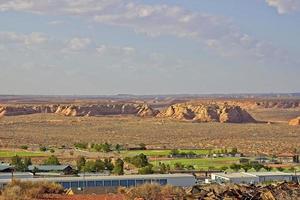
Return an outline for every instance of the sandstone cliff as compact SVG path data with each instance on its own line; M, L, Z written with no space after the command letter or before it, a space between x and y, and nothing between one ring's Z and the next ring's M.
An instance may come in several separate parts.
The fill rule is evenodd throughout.
M131 104L106 104L84 105L38 105L40 106L32 105L20 105L0 106L0 113L5 112L5 116L9 116L24 115L42 113L54 113L66 116L91 116L114 115L135 115L143 117L150 116L154 116L158 113L146 104Z
M189 120L199 122L212 122L233 123L246 123L255 122L255 120L246 110L242 109L238 106L233 106L225 104L220 105L218 104L190 104L176 104L169 107L165 110L158 114L158 117L167 117L182 120Z
M300 117L293 119L289 121L289 125L294 126L300 126Z

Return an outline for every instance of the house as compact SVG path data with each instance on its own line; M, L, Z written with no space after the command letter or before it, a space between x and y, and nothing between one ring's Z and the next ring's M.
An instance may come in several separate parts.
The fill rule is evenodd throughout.
M69 165L31 165L27 167L30 172L36 173L34 172L60 172L64 174L72 174L73 170L73 168Z
M278 160L283 163L299 163L299 156L298 154L288 153L282 153L284 154L279 154L277 157Z

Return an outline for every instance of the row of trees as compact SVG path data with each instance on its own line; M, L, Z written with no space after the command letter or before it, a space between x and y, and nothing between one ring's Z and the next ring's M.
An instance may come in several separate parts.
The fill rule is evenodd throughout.
M100 144L92 143L91 144L85 143L76 143L74 144L75 148L87 150L87 149L94 150L94 151L107 153L112 151L116 151L119 152L124 149L122 145L119 144L113 145L106 142L104 143L98 143Z
M32 161L31 158L28 157L22 158L17 155L13 157L12 157L11 161L11 165L13 165L14 166L16 171L27 171L29 165L32 165ZM60 163L57 157L53 155L51 155L51 156L44 160L43 164L46 165L60 165Z
M107 159L107 158L103 160L99 159L92 161L94 160L89 160L87 161L84 157L80 157L77 161L77 168L79 172L97 172L110 171L115 174L119 175L123 175L124 173L124 161L121 159L117 159L114 164L112 163L111 159Z

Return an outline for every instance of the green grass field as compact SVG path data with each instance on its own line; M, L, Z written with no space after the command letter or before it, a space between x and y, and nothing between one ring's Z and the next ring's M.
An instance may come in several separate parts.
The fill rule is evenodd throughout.
M142 153L147 156L154 157L164 157L169 155L171 151L172 150L132 150L130 151L122 151L121 154L125 157L130 157L141 154ZM183 149L178 151L181 153L186 152L184 153L193 152L196 154L201 155L205 155L211 153L217 152L221 150L222 149L207 150L209 149L199 149L191 150ZM230 151L229 149L228 151Z
M9 158L17 155L21 157L42 157L47 155L45 153L37 152L20 151L12 151L0 150L0 158Z
M199 169L207 170L207 169L212 167L216 169L219 169L224 166L229 166L234 163L238 163L239 159L240 158L233 158L229 157L231 158L208 158L190 159L178 159L166 160L154 161L150 162L155 166L156 164L157 166L159 162L163 163L168 164L173 168L175 163L180 163L184 165L190 165L194 166L195 169Z

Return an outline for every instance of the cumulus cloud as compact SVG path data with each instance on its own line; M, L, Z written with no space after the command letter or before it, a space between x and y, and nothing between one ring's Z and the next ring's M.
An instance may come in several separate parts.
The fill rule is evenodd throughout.
M223 17L205 14L198 12L188 10L182 7L162 4L147 4L137 3L131 0L50 0L46 1L34 0L2 0L0 3L0 10L5 11L9 10L20 11L42 14L80 16L92 19L96 22L109 25L129 27L138 33L141 33L153 37L164 35L169 35L182 38L191 38L210 49L214 50L223 56L235 56L239 57L243 56L266 60L285 60L285 53L276 48L271 44L256 39L244 33L228 19ZM298 10L300 0L265 0L272 6L277 7L280 13ZM75 51L81 50L85 48L89 45L89 40L76 38L67 43L68 49Z
M76 37L71 39L66 42L66 48L65 46L64 51L80 51L85 49L91 44L91 40L88 38L82 38Z
M48 37L45 34L41 33L35 32L28 34L24 34L13 32L0 32L0 41L4 44L19 44L28 46L38 45L46 43L48 41Z
M119 46L111 46L105 45L101 45L96 48L97 53L101 55L108 55L106 54L113 55L134 55L136 52L135 48L127 46L123 47Z
M300 1L298 0L267 0L265 1L269 4L268 5L276 8L279 14L284 14L294 12L300 11Z

